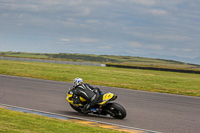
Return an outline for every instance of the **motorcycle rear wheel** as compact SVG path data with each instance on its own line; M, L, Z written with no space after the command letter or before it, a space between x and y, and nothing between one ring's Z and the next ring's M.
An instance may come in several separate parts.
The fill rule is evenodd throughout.
M109 114L116 119L124 119L126 116L126 109L125 111L124 107L117 103L109 103L106 107L106 108L108 111L107 110L108 114Z

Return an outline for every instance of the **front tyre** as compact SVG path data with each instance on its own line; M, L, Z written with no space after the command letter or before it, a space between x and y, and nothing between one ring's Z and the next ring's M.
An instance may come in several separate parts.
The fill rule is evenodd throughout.
M80 113L82 113L81 109L69 103L72 108L76 111Z
M125 111L124 107L117 103L109 103L106 107L106 109L107 113L111 115L113 117L117 119L124 119L126 116L126 109Z

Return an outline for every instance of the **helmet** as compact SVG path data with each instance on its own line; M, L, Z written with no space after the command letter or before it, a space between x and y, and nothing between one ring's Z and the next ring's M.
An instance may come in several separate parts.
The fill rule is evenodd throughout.
M82 83L83 83L83 82L82 78L75 78L73 81L73 87L75 87Z

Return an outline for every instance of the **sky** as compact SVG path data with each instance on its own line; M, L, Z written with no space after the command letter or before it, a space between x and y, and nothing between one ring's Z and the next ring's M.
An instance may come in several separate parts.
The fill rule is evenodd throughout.
M3 52L9 51L22 52L47 53L78 53L104 55L117 55L140 56L147 56L151 54L174 56L192 58L200 57L200 0L55 0L0 0L0 51Z

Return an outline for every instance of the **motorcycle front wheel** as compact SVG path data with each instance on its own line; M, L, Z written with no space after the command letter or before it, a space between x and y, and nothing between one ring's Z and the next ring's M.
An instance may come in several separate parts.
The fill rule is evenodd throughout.
M117 103L108 103L106 106L107 113L111 115L113 117L117 119L124 119L126 116L126 109L125 111L124 107Z
M72 108L76 111L80 113L82 113L81 109L69 103Z

